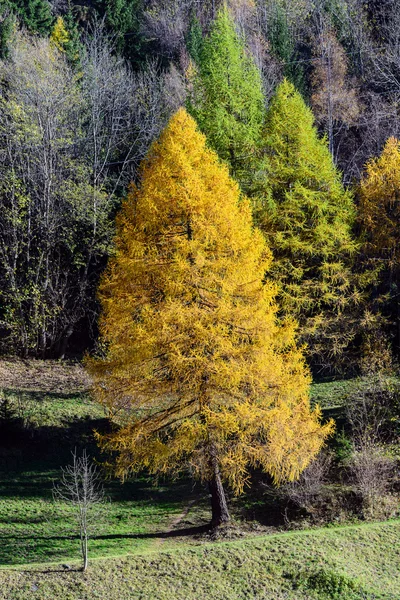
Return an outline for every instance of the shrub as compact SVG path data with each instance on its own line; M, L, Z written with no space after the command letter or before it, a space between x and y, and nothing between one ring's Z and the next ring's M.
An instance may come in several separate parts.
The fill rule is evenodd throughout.
M344 465L348 463L351 458L353 454L353 444L350 438L343 429L337 433L334 439L334 449L335 457L337 461L340 465Z
M393 516L398 504L398 500L389 496L389 492L395 469L395 463L394 459L386 454L383 448L371 446L355 452L350 463L350 470L354 478L356 488L362 499L364 518L385 517Z
M321 569L314 572L300 572L296 579L296 586L317 592L320 599L344 600L356 600L366 598L360 585L345 575L324 569Z
M299 507L306 510L307 512L312 513L314 509L315 504L323 486L326 482L328 473L331 465L332 459L331 455L325 452L321 452L318 456L303 472L298 480L287 484L281 488L281 494Z

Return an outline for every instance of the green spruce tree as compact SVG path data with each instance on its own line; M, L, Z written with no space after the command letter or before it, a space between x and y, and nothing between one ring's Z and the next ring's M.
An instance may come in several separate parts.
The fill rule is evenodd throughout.
M65 45L65 51L68 58L70 62L74 65L78 65L81 52L82 52L82 44L81 44L79 27L77 23L71 10L69 10L64 17L64 21L66 29L68 33L68 40Z
M283 62L283 73L301 92L305 88L304 71L303 65L298 60L298 54L296 50L296 44L288 21L288 17L283 5L277 2L271 11L268 23L268 39L272 53L279 60Z
M201 59L201 54L203 43L203 34L201 25L199 21L195 15L191 19L186 43L189 54L192 60L197 64L199 64Z
M143 4L143 0L101 0L99 8L100 14L104 14L107 27L111 30L115 37L116 49L128 59L134 62L140 62L141 54L141 48L143 41L140 35L140 15Z
M212 149L216 151L220 158L228 163L232 174L240 184L243 191L248 192L252 185L252 179L264 118L264 100L261 77L252 57L246 49L244 40L238 36L228 9L225 5L219 11L208 36L203 42L188 104L188 110L196 120L200 129L207 137L208 142Z
M284 80L272 100L267 114L264 141L267 162L266 177L270 192L259 214L258 219L276 258L273 268L273 275L280 287L280 304L284 315L298 319L303 340L309 344L309 353L318 365L327 366L338 362L353 336L354 331L349 322L349 306L359 300L359 293L355 287L350 265L356 245L351 233L354 216L353 198L343 187L340 174L335 167L325 139L319 138L312 113L290 81Z
M9 51L8 44L15 26L15 17L13 13L12 7L8 0L0 0L0 59L3 59L7 58Z
M46 0L13 0L11 3L15 8L16 13L30 32L37 33L42 36L48 36L51 31L53 20L50 3Z

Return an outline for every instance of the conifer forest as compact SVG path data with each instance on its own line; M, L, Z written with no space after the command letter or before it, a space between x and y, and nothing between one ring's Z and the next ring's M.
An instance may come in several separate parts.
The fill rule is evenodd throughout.
M400 600L400 0L0 0L0 600L176 600Z

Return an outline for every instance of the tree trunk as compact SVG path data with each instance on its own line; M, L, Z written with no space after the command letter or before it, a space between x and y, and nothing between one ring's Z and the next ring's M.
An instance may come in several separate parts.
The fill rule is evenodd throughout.
M88 545L87 532L85 531L83 535L82 546L82 551L83 565L82 569L84 573L87 569L88 563Z
M59 342L56 354L57 354L59 359L64 359L65 357L66 351L68 346L69 340L73 333L73 327L70 327Z
M214 456L212 459L213 474L214 473L213 477L209 483L209 488L211 496L211 502L212 516L211 525L215 528L230 521L230 516L220 474L218 463Z

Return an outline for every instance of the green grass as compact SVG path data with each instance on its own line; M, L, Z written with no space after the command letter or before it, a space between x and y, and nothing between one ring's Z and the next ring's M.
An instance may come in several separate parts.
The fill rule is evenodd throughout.
M87 448L90 455L101 461L93 436L93 429L104 430L107 426L102 409L82 390L70 389L63 393L47 389L43 392L37 389L28 391L3 390L9 401L9 408L15 417L14 428L2 442L0 449L0 567L0 600L21 600L27 598L74 600L101 598L109 600L142 599L256 599L275 600L285 599L400 599L400 581L399 546L400 522L395 522L260 536L259 532L270 528L265 497L251 494L230 504L234 515L246 514L265 521L262 527L258 521L253 532L250 523L242 541L209 543L209 537L196 528L205 524L209 518L208 497L201 485L193 488L191 482L165 482L155 486L153 480L144 478L122 484L113 480L105 482L106 495L109 499L90 542L91 567L86 575L78 571L79 543L70 508L64 504L55 504L52 499L52 485L60 476L60 468L71 461L71 450ZM343 405L356 384L353 380L312 385L312 400L322 406L326 415L343 414ZM179 524L177 535L168 535L171 526L193 498L198 502ZM61 563L73 564L72 571L63 571ZM235 534L243 535L244 528L238 527Z
M87 392L73 392L64 394L35 391L22 391L10 389L2 389L2 396L8 400L8 408L16 419L20 420L27 429L32 429L57 427L67 429L72 422L80 420L83 421L94 421L105 418L104 408L91 400Z
M79 544L73 512L69 505L52 502L51 486L59 474L57 470L10 473L9 478L1 480L0 519L0 565L7 565L47 561L66 561L79 555ZM172 492L171 488L153 488L149 482L142 480L124 485L116 483L106 483L106 493L110 501L106 503L93 529L94 537L90 541L90 552L93 557L120 554L141 551L153 545L158 536L167 530L172 519L181 512L190 492L187 485L175 485Z
M398 600L400 585L400 522L386 523L264 536L252 540L206 544L199 547L165 550L133 556L96 560L92 561L85 575L74 569L66 573L58 566L37 566L24 569L0 570L0 600L24 600L28 598L74 600L90 600L98 598L110 600L140 599L145 600L239 600L327 599L348 600Z
M343 406L348 396L354 389L358 383L358 380L351 379L349 380L334 381L318 383L312 383L310 393L312 403L320 405L322 409L330 409Z
M330 410L343 407L351 396L359 389L366 388L371 384L371 377L358 377L358 378L315 383L311 384L310 395L312 404L319 404L323 410ZM395 376L384 376L385 383L390 385L399 391L400 382L400 378Z
M0 565L7 565L48 561L68 560L79 555L79 544L73 510L65 503L54 503L52 493L53 485L61 477L61 467L71 463L71 451L76 448L79 453L84 446L95 460L102 460L93 438L93 430L108 427L102 409L90 400L87 394L46 394L42 396L37 392L13 392L8 392L9 404L17 419L8 441L0 446ZM178 482L154 486L154 480L141 478L123 484L116 480L104 481L106 500L101 516L97 519L93 538L90 543L91 556L96 557L135 552L152 546L192 498L204 494L202 489L192 489L192 482Z
M90 422L95 426L98 420L104 419L105 415L104 409L99 405L91 400L88 393L83 391L74 391L69 393L32 391L9 389L2 389L0 393L0 397L8 399L8 408L16 419L22 423L26 429L31 431L60 428L65 432L75 424L80 423L83 428L87 425L86 429L90 429ZM317 403L325 410L329 410L343 407L346 399L359 383L358 380L347 380L311 384L311 403Z

